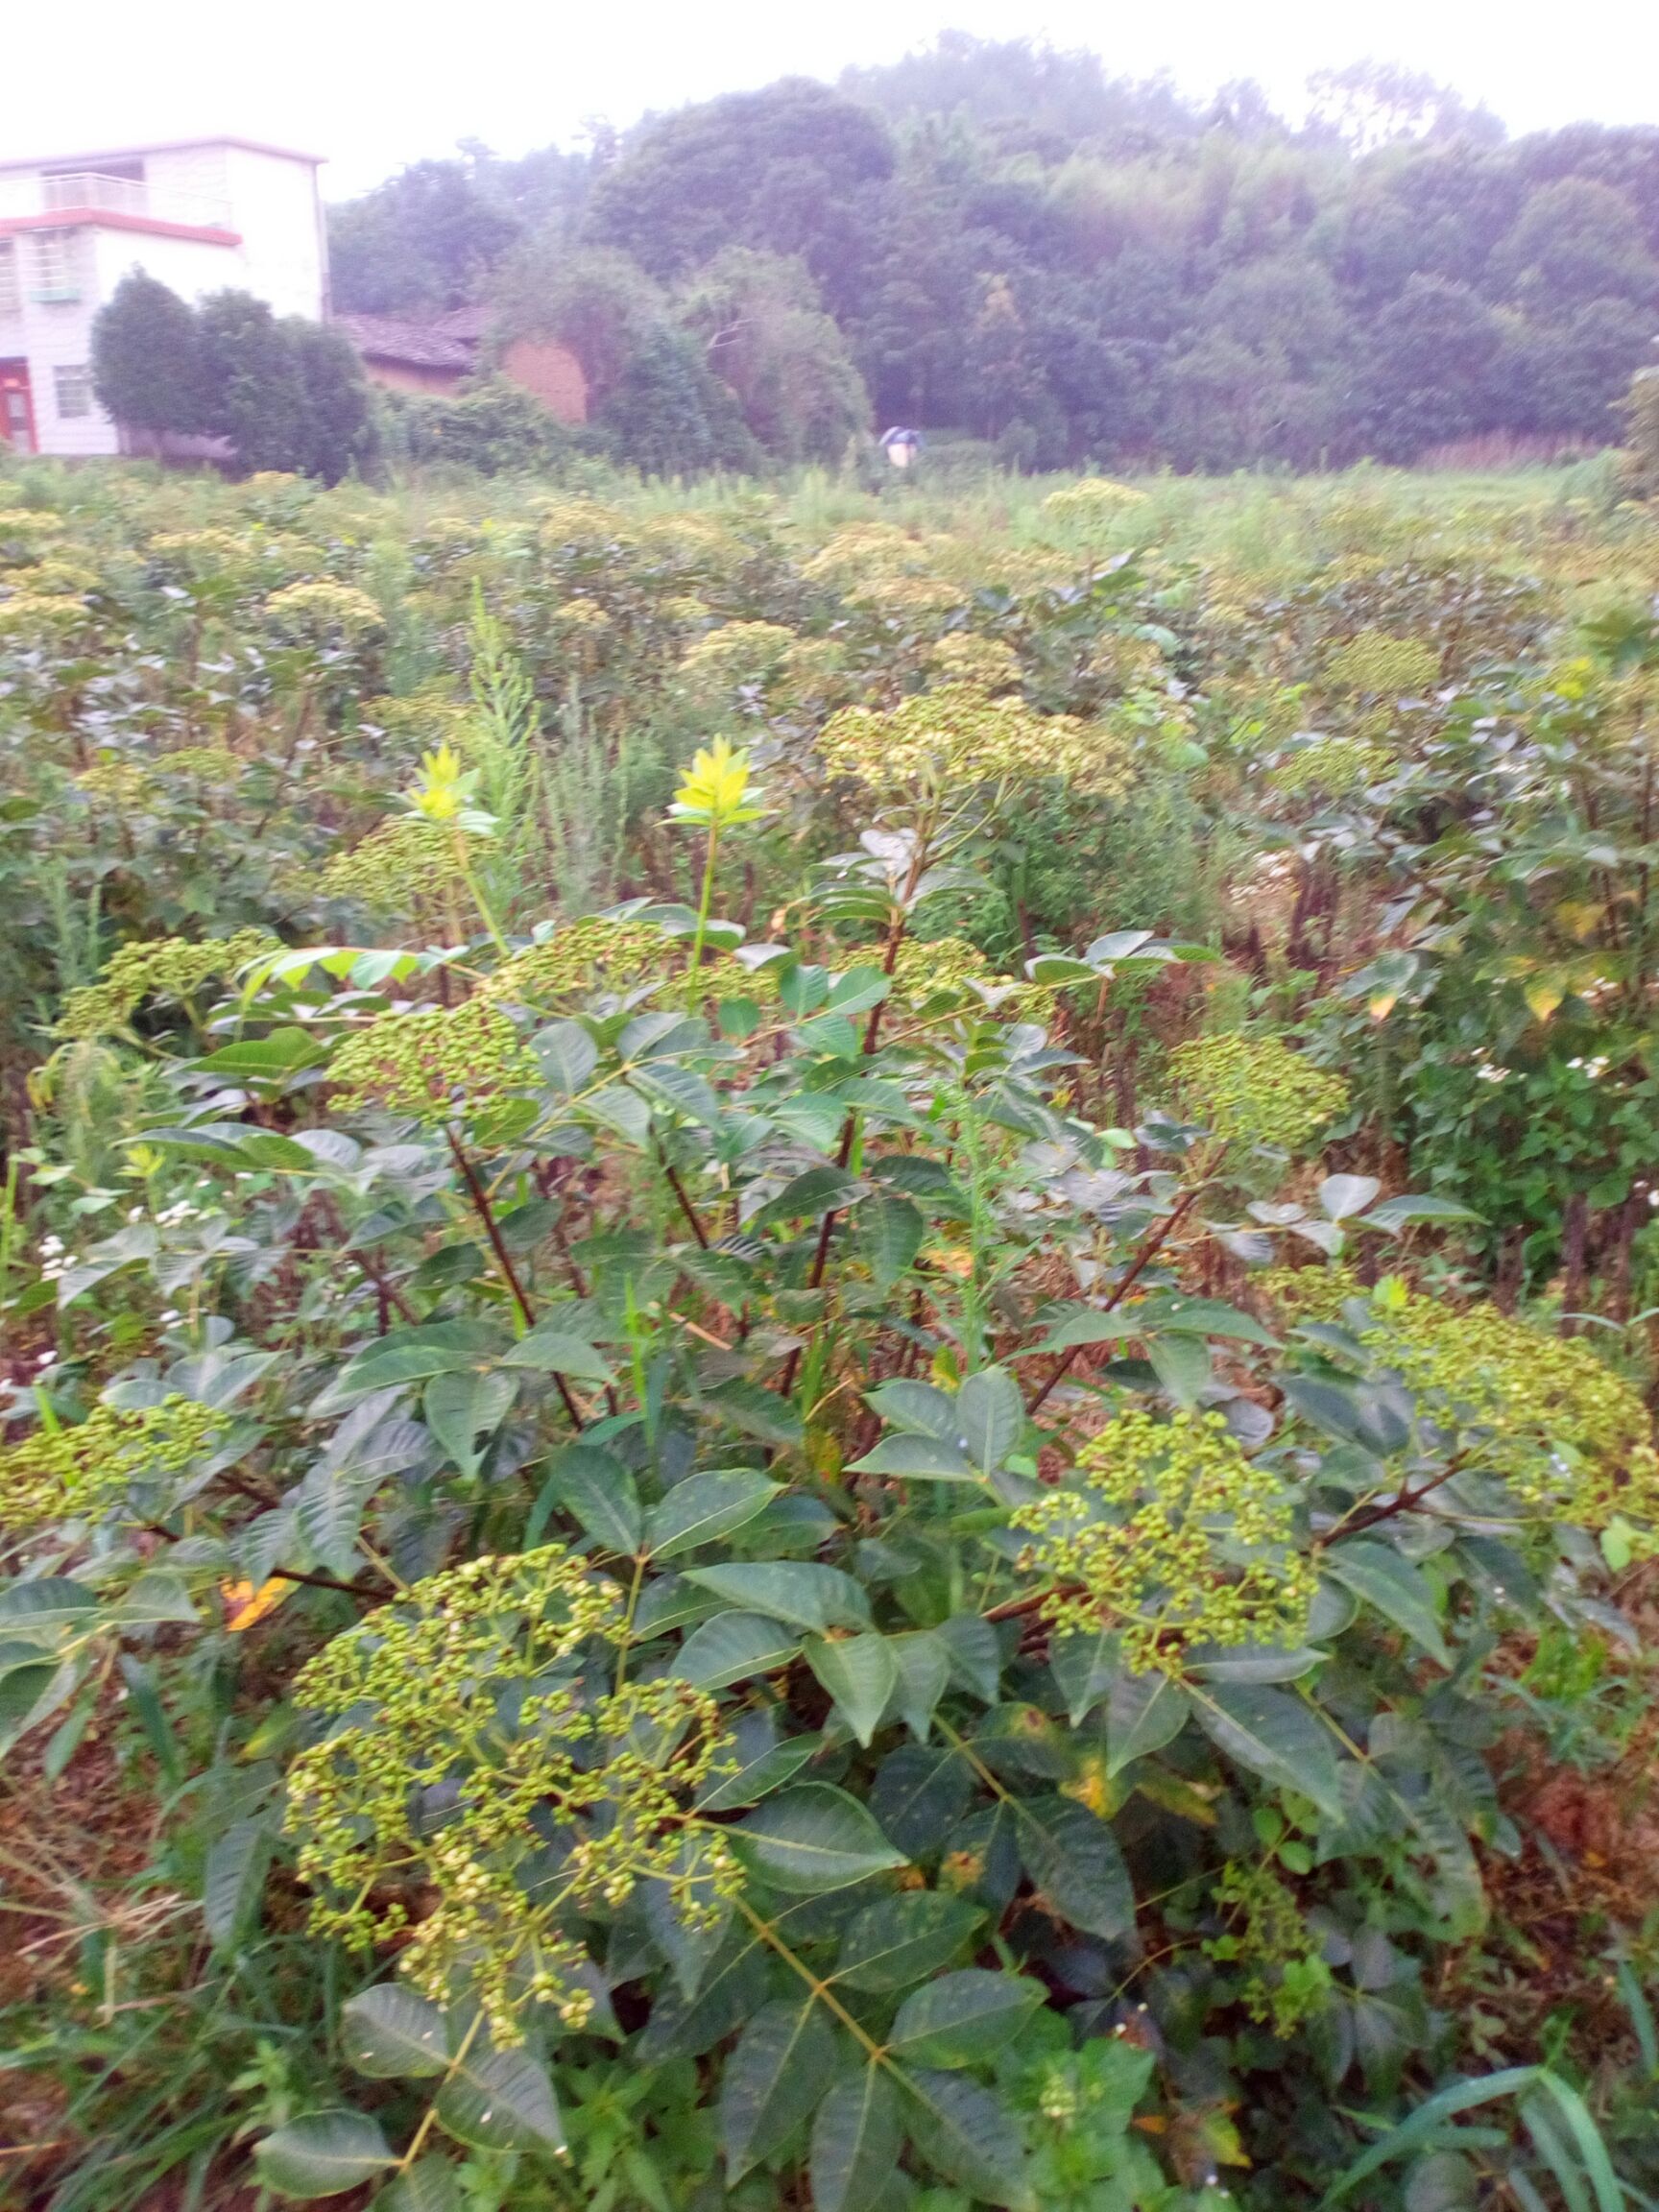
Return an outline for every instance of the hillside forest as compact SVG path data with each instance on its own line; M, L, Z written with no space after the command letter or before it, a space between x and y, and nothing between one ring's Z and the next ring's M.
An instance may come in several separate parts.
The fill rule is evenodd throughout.
M1600 448L1619 435L1614 409L1659 329L1659 129L1585 125L1512 139L1495 117L1405 70L1364 63L1316 83L1310 118L1292 128L1247 84L1199 105L1164 84L1114 80L1097 58L953 35L894 67L850 70L836 87L790 80L508 161L475 145L460 158L420 163L330 214L338 307L416 316L478 301L491 309L497 340L552 333L576 349L617 457L652 470L839 460L874 421L987 443L1007 466L1222 470L1266 463L1306 469L1371 458L1398 465L1477 442L1536 454Z

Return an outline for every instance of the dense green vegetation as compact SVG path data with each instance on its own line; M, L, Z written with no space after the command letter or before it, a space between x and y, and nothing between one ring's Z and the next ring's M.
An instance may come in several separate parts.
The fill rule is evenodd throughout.
M869 416L988 441L1018 467L1155 464L1214 471L1267 460L1306 469L1369 456L1395 464L1480 437L1596 450L1613 434L1611 408L1650 350L1659 304L1659 130L1582 126L1510 141L1493 117L1402 71L1363 66L1325 82L1309 123L1291 130L1248 84L1203 108L1169 88L1109 80L1098 59L954 36L895 67L851 71L838 89L793 80L655 119L585 150L419 165L331 215L338 303L375 312L493 301L506 337L528 327L570 339L604 402L635 349L692 340L737 397L754 438L774 457L836 459ZM625 456L633 407L613 415Z
M673 488L416 478L393 493L265 472L241 483L26 463L0 471L0 1187L5 1429L0 1446L0 2190L57 2212L340 2197L396 2211L780 2212L1162 2212L1643 2206L1659 2192L1659 1900L1650 1814L1659 1279L1655 1172L1659 524L1604 463L1548 477L1119 483Z
M301 317L277 318L265 302L245 292L224 291L193 307L151 276L135 271L124 277L93 323L93 372L101 403L128 431L224 441L230 462L244 469L293 471L333 483L351 472L364 472L377 456L371 394L353 348L341 331Z

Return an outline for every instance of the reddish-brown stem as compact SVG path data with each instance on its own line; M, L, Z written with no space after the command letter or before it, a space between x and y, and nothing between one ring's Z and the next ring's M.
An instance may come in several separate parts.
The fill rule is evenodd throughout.
M488 1238L497 1263L526 1328L534 1327L535 1312L507 1250L487 1193L475 1168L450 1126L445 1129L449 1147ZM563 1375L554 1370L553 1380L574 1429L582 1431L587 1424Z
M350 1582L325 1575L277 1568L273 1570L270 1578L336 1592L378 1602L385 1594L372 1586L358 1582Z
M1154 1259L1198 1198L1203 1185L1192 1185L1157 1227L1143 1240L1133 1262L1103 1306L1102 1312L1110 1313L1118 1306L1145 1268ZM1073 1364L1083 1347L1078 1345L1070 1348L1059 1359L1046 1381L1027 1403L1027 1414L1035 1414Z
M922 876L927 839L919 838L897 913L890 926L882 964L882 974L891 979L906 928L908 903ZM822 1287L838 1213L831 1209L823 1218L807 1286L814 1290ZM875 1053L879 1034L885 997L871 1007L861 1045L860 1056L867 1059ZM857 1129L857 1109L851 1110L844 1120L835 1164L845 1171L850 1162ZM781 1398L791 1397L803 1357L800 1347L789 1354L779 1386Z
M268 1579L285 1581L337 1592L377 1601L383 1594L371 1585L348 1581L305 1572L274 1568ZM138 1525L144 1531L169 1543L177 1543L182 1540L179 1534L158 1524L146 1522Z
M709 1243L706 1231L677 1171L659 1147L659 1158L668 1184L700 1247L707 1250Z
M349 1250L349 1255L375 1289L380 1310L380 1333L385 1334L387 1306L394 1308L408 1325L416 1325L418 1317L400 1292L373 1259L363 1251ZM325 1214L344 1244L348 1232L332 1193L325 1193Z
M1378 1526L1405 1512L1414 1510L1419 1503L1460 1472L1465 1462L1460 1456L1455 1459L1431 1479L1414 1488L1403 1488L1396 1497L1387 1503L1359 1509L1345 1517L1318 1542L1323 1547L1333 1542L1339 1536L1346 1537Z
M454 1160L467 1186L471 1201L489 1238L495 1259L526 1328L534 1327L534 1311L506 1247L481 1180L451 1127L446 1127L445 1134Z

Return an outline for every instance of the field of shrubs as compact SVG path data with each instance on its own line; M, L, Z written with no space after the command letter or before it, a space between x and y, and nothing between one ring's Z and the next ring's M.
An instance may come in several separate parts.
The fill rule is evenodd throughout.
M1592 466L1552 477L848 487L316 486L26 466L0 474L0 2200L57 2212L182 2212L328 2198L387 2212L1616 2212L1659 2201L1659 1805L1654 1804L1659 1399L1659 518Z

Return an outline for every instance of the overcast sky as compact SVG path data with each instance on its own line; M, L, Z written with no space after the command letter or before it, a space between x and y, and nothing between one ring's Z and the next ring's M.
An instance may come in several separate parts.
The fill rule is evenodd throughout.
M363 189L406 161L448 153L469 135L509 156L574 135L591 115L624 126L645 113L794 72L830 79L848 62L890 61L950 26L984 36L1032 36L1100 52L1114 74L1170 73L1183 87L1205 93L1232 78L1256 77L1281 105L1294 108L1310 72L1370 56L1425 70L1491 108L1518 132L1579 120L1659 123L1659 0L1603 0L1569 16L1538 0L830 0L824 7L754 0L82 0L70 11L39 6L9 10L0 46L0 156L66 152L227 131L328 156L324 187L333 198Z

